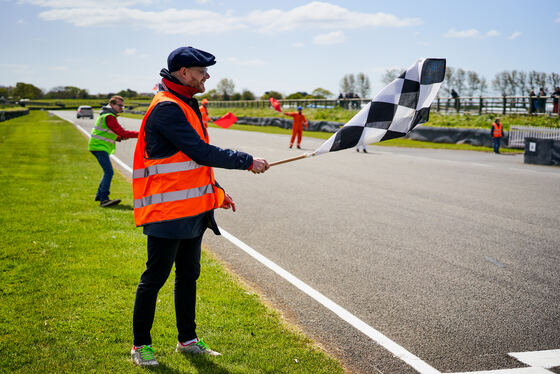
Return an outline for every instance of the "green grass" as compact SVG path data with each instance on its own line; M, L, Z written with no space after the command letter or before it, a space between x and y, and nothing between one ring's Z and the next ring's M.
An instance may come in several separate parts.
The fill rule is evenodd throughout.
M0 219L2 230L0 249L0 372L13 373L49 372L64 373L99 372L145 372L129 362L132 339L132 312L135 290L146 261L145 237L133 222L130 182L116 172L110 197L123 199L123 203L115 208L102 209L93 200L102 170L87 150L86 141L71 125L44 112L33 112L29 115L3 122L0 138L0 192L4 198ZM202 273L198 287L197 319L199 335L213 348L224 353L221 357L209 358L201 357L187 358L173 352L176 341L172 275L159 294L153 336L157 357L162 365L155 372L172 373L342 373L340 365L314 346L312 342L282 321L278 313L263 305L258 296L225 270L223 266L204 250L202 260Z

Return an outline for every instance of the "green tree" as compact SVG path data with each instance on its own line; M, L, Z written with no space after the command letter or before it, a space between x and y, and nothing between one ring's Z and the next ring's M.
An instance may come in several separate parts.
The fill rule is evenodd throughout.
M72 86L57 86L52 89L45 95L47 98L60 99L82 99L89 98L89 94L88 94L87 90Z
M320 99L324 99L331 98L333 95L333 93L325 89L319 87L313 90L311 95L315 98Z
M121 90L116 94L125 98L130 98L138 96L138 93L135 91L128 88L125 90Z
M199 101L205 98L208 100L221 100L221 99L220 95L216 89L211 89L200 96L196 96Z
M369 95L370 87L370 82L368 76L364 73L361 72L357 74L356 81L356 88L358 92L359 96L363 98L368 96Z
M399 76L401 75L404 70L405 69L392 68L394 69L387 69L383 75L382 77L382 81L386 86Z
M353 93L355 92L356 84L355 78L353 74L347 74L341 79L340 86L342 92L345 93Z
M267 91L261 96L261 100L267 100L271 97L275 98L276 99L282 99L283 97L283 96L280 92L274 91Z
M0 86L0 97L7 98L12 97L13 95L13 91L14 87L12 86Z
M235 86L233 80L225 78L221 80L217 83L216 90L221 96L221 99L226 101L230 99L230 97L234 94L234 90Z
M285 97L287 99L302 99L307 97L308 96L309 96L307 92L294 92L296 93L292 93Z
M15 87L13 90L13 96L21 99L25 98L30 99L38 99L43 97L43 91L39 88L31 84L26 83L22 82L17 82Z
M246 89L242 91L241 95L243 100L255 100L255 95L250 91Z

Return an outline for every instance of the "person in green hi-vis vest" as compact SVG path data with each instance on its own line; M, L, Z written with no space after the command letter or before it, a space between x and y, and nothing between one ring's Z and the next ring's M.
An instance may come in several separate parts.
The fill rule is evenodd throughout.
M108 105L101 108L100 114L91 133L91 137L88 146L88 150L95 156L103 170L104 174L99 185L95 199L95 201L99 201L101 207L106 207L118 204L122 201L119 199L110 200L109 197L111 181L114 173L112 165L110 161L110 154L114 153L116 148L115 143L123 139L138 138L138 131L128 131L121 127L117 120L118 115L123 112L124 104L124 99L120 96L112 96Z

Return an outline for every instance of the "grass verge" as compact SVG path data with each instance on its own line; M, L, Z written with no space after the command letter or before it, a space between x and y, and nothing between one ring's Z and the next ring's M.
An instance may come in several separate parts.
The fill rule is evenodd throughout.
M102 209L93 200L102 172L94 158L86 150L86 141L71 125L44 112L34 111L30 115L3 122L0 140L0 192L5 198L0 216L2 235L0 243L0 372L20 373L39 372L73 373L84 372L144 372L131 363L129 353L132 342L132 310L136 286L145 264L145 236L133 224L130 182L116 173L112 185L112 198L123 198L123 203L115 208ZM160 292L153 331L154 346L161 365L155 372L176 373L342 373L340 365L321 351L309 340L282 321L278 313L263 305L257 295L244 289L236 278L224 270L223 266L204 250L202 261L202 273L198 287L197 321L200 335L211 347L225 354L220 357L185 357L173 352L176 341L172 275Z

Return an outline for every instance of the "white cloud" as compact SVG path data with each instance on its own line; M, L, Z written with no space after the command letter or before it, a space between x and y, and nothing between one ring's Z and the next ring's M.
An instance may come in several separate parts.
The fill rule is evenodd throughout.
M127 48L121 53L126 56L131 56L135 55L137 51L136 50L135 48Z
M313 2L300 6L287 11L275 9L272 9L263 11L259 10L251 12L247 17L247 21L252 24L259 26L262 31L288 31L297 29L316 28L336 28L353 29L371 27L403 27L421 25L422 21L417 18L399 18L395 15L383 13L364 13L352 11L336 5L322 2Z
M49 8L118 8L139 5L151 5L155 2L151 0L124 0L120 1L110 0L80 0L79 2L74 0L19 0L18 3L23 4L29 4Z
M292 44L292 47L298 48L302 48L306 45L304 43L300 42L296 42Z
M248 66L261 66L266 64L267 63L263 60L257 59L240 59L236 57L229 57L224 60L233 63L237 65Z
M512 35L508 37L509 40L513 40L522 35L522 32L517 31L512 34Z
M345 41L346 39L344 33L340 31L335 31L337 32L332 32L325 34L321 34L314 37L313 42L315 44L322 45L326 45L339 44Z
M560 23L560 13L559 16L555 21L555 22Z
M265 10L256 10L240 16L229 10L221 12L214 12L196 8L190 9L169 9L154 11L144 7L157 1L154 0L123 0L118 2L110 0L84 0L79 2L72 0L19 0L19 2L39 6L47 9L39 14L40 18L49 21L63 21L78 27L107 26L120 26L151 29L164 34L187 34L218 33L250 28L263 32L273 32L312 29L351 29L381 27L406 27L424 24L419 18L400 18L396 15L385 13L366 13L354 11L332 4L316 1L288 10L271 9ZM205 2L210 0L197 0L197 2Z
M457 31L456 30L452 28L445 34L444 35L445 37L454 38L476 38L480 37L480 33L478 30L474 29L465 30Z
M499 31L493 30L489 30L486 34L482 34L479 30L475 29L461 30L456 30L452 28L443 36L450 38L478 38L478 39L486 37L496 37L500 35Z
M73 8L71 9L53 9L41 13L39 17L51 21L64 21L79 27L96 26L110 26L127 25L135 27L146 27L167 34L194 34L222 32L234 30L247 27L233 17L218 14L210 11L185 9L184 10L170 9L158 12L145 11L137 9L119 8L110 10L101 8Z

